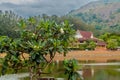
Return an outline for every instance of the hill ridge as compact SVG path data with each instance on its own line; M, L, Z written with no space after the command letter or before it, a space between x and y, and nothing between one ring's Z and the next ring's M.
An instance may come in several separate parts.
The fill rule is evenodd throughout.
M103 28L107 27L105 28L110 28L112 30L114 27L114 31L112 31L116 33L118 32L119 34L120 28L120 0L115 0L113 3L113 0L108 0L107 4L106 2L103 2L106 0L100 0L102 1L97 1L91 2L85 5L80 8L69 13L68 16L70 16L74 17L79 18L86 23L91 25L95 25L97 28L98 26L103 29Z

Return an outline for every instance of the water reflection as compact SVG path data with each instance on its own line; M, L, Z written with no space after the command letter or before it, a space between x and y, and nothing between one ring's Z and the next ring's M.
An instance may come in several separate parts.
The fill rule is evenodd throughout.
M82 71L82 75L85 79L87 77L92 77L94 74L94 69L89 66L84 66L86 67L83 67Z
M84 79L85 80L120 80L120 70L119 72L120 66L84 66L82 69L82 76Z

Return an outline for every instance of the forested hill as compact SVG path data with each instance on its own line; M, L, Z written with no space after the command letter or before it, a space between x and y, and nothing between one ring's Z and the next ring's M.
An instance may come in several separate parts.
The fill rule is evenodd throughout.
M54 15L50 16L46 14L41 15L37 15L37 13L35 16L31 16L37 19L35 20L43 20L41 19L48 20L53 20L57 22L57 23L61 23L66 20L71 24L73 24L73 28L76 30L78 29L86 31L90 31L94 33L94 35L98 37L102 34L107 32L119 35L120 33L120 0L101 0L99 1L92 2L86 5L85 5L79 9L75 10L64 16L60 16ZM6 35L12 37L19 37L19 34L16 32L19 30L17 22L21 20L21 19L26 20L26 18L20 16L15 14L14 12L10 11L0 11L0 35Z
M99 0L101 1L97 1L89 3L86 5L85 5L82 7L76 10L72 11L68 14L69 16L76 17L81 19L85 22L92 25L95 25L96 29L103 31L106 31L114 33L120 33L119 30L120 32L120 0Z

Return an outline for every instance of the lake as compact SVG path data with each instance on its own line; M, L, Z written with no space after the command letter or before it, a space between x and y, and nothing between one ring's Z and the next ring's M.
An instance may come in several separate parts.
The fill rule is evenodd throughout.
M81 64L80 63L80 67L78 71L82 76L84 80L120 80L120 63L95 63L91 64L87 63L89 64ZM65 77L63 78L67 77L64 75L64 68L63 70L62 65L58 64L60 65L58 65L55 67L54 67L52 71L54 71L52 74L48 75L44 75L44 76L59 77ZM65 80L67 80L66 78ZM82 65L82 68L81 66Z
M120 65L104 65L100 64L102 65L84 65L82 69L82 75L84 79L85 80L120 80Z
M83 78L83 80L120 80L120 63L96 63L92 64L82 64L82 68L81 65L78 71L82 76ZM66 75L64 75L64 70L61 64L57 65L53 66L55 67L51 66L50 65L49 69L47 69L47 73L48 72L51 74L43 75L41 76L43 77L47 77L45 76L49 77L64 78L66 79L64 80L67 80Z

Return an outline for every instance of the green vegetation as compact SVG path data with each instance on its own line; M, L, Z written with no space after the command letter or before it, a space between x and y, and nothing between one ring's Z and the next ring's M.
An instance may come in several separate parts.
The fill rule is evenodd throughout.
M94 32L96 36L98 36L106 32L120 34L120 23L119 19L120 13L119 4L120 6L120 0L101 0L99 1L95 1L97 2L90 3L78 9L71 12L66 16L69 16L74 17L80 19L85 23L89 25L95 26L94 27L95 30L92 31ZM117 6L114 6L115 5Z
M87 41L87 46L88 44L87 49L90 50L94 50L96 46L96 43L93 41Z
M3 12L1 10L0 17L0 35L3 36L8 36L14 38L19 38L20 36L20 31L19 33L20 29L17 27L21 25L19 23L22 19L23 21L23 22L27 20L27 19L24 18L17 15L11 11L7 11ZM38 23L40 20L53 20L57 23L59 24L65 21L66 20L71 24L73 24L72 28L76 30L78 29L86 31L91 31L95 33L96 27L92 25L89 25L85 23L81 20L78 18L66 16L63 16L59 17L55 15L49 16L45 14L41 15L43 16L33 16L33 18L35 18ZM97 34L99 35L99 31ZM25 23L29 24L26 22L25 22ZM23 24L24 26L26 25L24 24ZM30 26L29 28L31 28Z
M65 74L68 75L68 79L66 80L79 80L77 79L81 77L80 76L77 71L78 67L78 62L74 59L72 60L64 60L63 62L65 70Z
M118 43L115 39L111 39L107 41L108 45L107 43L107 48L113 50L117 49L118 45Z
M0 58L0 67L3 62L3 58Z
M120 8L115 11L118 13L120 13Z
M68 47L70 42L71 42L71 37L74 36L74 30L72 29L72 25L70 24L66 21L58 24L53 20L39 20L33 17L29 17L31 18L24 20L26 19L20 19L18 24L19 28L20 36L19 38L12 38L5 36L1 36L0 39L0 53L4 52L5 53L7 54L4 59L2 67L2 74L5 74L8 68L10 67L14 69L15 73L20 69L21 69L24 67L28 67L28 68L30 75L30 80L32 80L36 78L41 75L48 66L53 60L53 59L57 52L62 54L65 56L68 51L69 51ZM29 55L29 57L27 58L22 54L25 53ZM22 58L20 57L21 55L22 57ZM46 57L47 56L49 57Z
M11 11L6 11L4 12L0 11L0 35L5 35L3 36L7 35L7 36L15 38L19 36L19 33L16 31L18 30L17 23L19 21L20 17L16 15L16 14Z
M87 47L87 43L83 43L85 44L79 44L79 50L85 50Z
M59 24L65 21L66 19L70 24L74 24L72 25L73 29L77 30L77 29L85 31L92 31L97 37L106 32L120 34L119 32L120 30L120 24L117 22L113 23L115 24L109 25L107 24L109 24L109 20L103 20L99 15L91 13L92 12L88 13L90 12L86 13L88 12L84 13L79 13L74 16L70 16L68 15L59 17L56 15L49 16L46 14L41 15L43 16L33 16L33 18L35 18L38 23L41 20L52 20L56 21L57 24ZM28 20L17 15L11 11L7 11L3 12L1 10L0 15L0 35L3 36L8 36L13 38L17 38L20 37L20 31L19 33L20 29L17 27L21 25L17 24L20 23L18 22L22 20L24 21ZM115 21L114 18L116 18L116 14L119 14L117 13L113 14L112 13L109 17ZM26 22L25 22L25 23L29 24ZM31 28L33 27L28 27ZM23 25L25 25L24 23Z
M89 40L83 43L84 44L79 44L79 50L87 50L85 49L90 50L95 50L96 46L96 43L93 41Z
M118 49L116 48L120 46L120 35L116 34L104 33L106 34L101 35L100 38L104 40L107 44L107 48L111 50L113 50Z
M116 17L117 13L116 14L112 14L108 17L111 19L106 19L106 20L99 16L99 15L93 13L87 12L89 13L85 12L87 13L79 13L75 15L71 16L77 18L83 21L83 24L85 21L86 24L91 25L92 30L90 30L94 33L95 33L96 36L98 36L104 33L106 32L104 31L110 32L108 33L113 33L120 34L119 30L120 32L120 27L119 20L117 23ZM112 19L113 23L110 22ZM89 27L85 30L89 29L90 25ZM116 19L116 22L113 21L115 21Z

